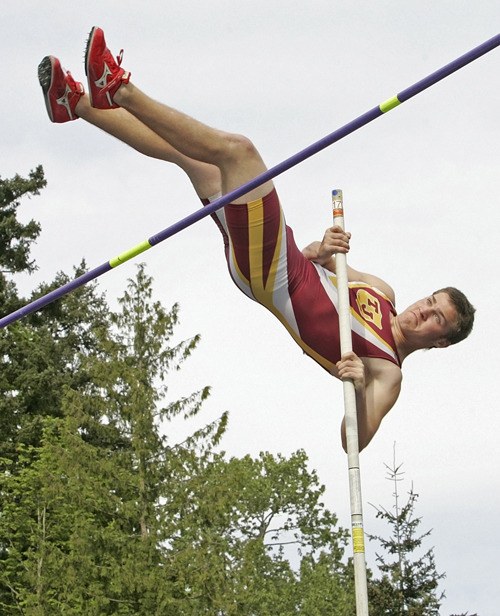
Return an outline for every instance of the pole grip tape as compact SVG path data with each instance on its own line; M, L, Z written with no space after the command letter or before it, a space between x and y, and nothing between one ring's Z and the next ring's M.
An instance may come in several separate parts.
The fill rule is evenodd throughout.
M364 531L362 527L353 527L352 530L353 552L356 553L365 553L364 536Z

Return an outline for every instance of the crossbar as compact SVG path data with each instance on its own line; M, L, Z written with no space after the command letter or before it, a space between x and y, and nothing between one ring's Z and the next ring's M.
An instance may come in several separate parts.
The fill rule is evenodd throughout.
M104 274L114 268L174 235L256 188L309 158L352 133L438 82L494 49L500 45L500 33L436 71L326 136L254 178L246 183L156 234L129 250L95 268L0 319L0 329L36 311Z

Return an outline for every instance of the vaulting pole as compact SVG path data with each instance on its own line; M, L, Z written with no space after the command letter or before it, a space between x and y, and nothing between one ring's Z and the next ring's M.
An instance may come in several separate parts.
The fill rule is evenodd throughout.
M351 532L353 548L353 555L356 603L356 616L368 616L368 601L362 505L357 416L355 388L352 379L343 380L344 404L344 409L348 462L351 518ZM340 351L342 355L352 351L351 312L349 297L347 265L346 255L338 252L335 257L339 311ZM343 195L341 190L333 189L332 196L333 220L334 224L344 229Z
M273 178L279 175L355 131L475 60L500 45L500 34L497 35L448 64L384 102L318 141L239 187L202 208L127 251L16 311L0 319L0 328L18 320L27 315L36 311L55 300L93 280L191 225Z

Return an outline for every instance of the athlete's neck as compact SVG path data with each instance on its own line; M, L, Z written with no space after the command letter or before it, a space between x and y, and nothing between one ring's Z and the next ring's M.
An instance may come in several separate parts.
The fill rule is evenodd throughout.
M404 335L398 320L397 316L391 315L391 320L390 322L392 334L395 342L398 355L401 362L402 363L407 356L412 353L415 349L410 346L409 342Z

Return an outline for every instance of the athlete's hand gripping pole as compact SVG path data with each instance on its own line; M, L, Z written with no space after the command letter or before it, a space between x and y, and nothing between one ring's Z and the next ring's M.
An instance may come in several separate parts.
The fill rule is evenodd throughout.
M359 458L359 449L355 387L352 380L343 380L345 423L348 460L352 536L356 599L356 616L368 616L368 602L365 555ZM348 284L347 261L345 253L337 253L335 257L338 294L339 300L339 323L341 355L352 351L351 314ZM343 193L338 189L332 189L333 223L344 230Z

